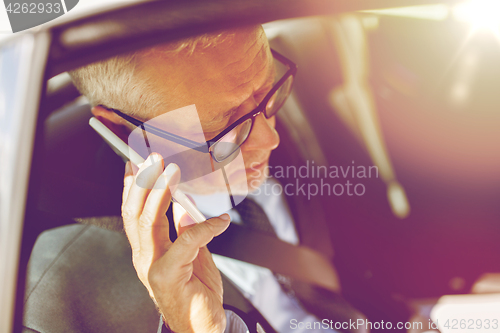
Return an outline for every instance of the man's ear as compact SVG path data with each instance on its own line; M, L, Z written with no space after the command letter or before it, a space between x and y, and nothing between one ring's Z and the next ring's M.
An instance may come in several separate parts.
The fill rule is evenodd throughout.
M119 116L115 113L101 106L94 106L91 111L94 116L119 137L125 142L129 141L127 140L131 130L130 126L127 121Z

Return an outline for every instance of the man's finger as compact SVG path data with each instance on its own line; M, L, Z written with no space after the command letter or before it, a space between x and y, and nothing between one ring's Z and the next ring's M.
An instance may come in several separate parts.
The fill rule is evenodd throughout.
M170 188L175 188L180 179L180 169L176 164L171 163L158 178L153 188L150 192L146 200L143 211L140 218L139 234L141 255L153 255L153 261L164 253L168 248L170 244L168 219L166 217L166 212L170 204L171 197Z
M125 164L124 185L124 189L122 197L122 206L126 203L128 195L130 191L131 185L133 184L134 180L134 175L138 173L139 168L134 164L130 161L127 161L126 166Z
M180 176L181 176L179 167L174 163L170 163L167 167L157 179L153 188L150 192L146 200L143 211L141 215L151 216L151 220L165 215L170 204L171 194L170 189L175 189L180 180Z
M141 187L137 186L137 176L135 177L128 177L126 181L129 182L131 178L132 180L131 184L127 183L126 185L130 188L124 196L127 200L122 203L122 213L124 228L134 253L140 250L140 243L138 231L138 223L140 214L149 190ZM153 158L158 159L155 154L151 154L138 171L138 175L145 172L151 174L155 166L158 168L158 174L162 172L157 162L154 166Z
M230 218L228 214L224 214L219 217L213 218L192 227L182 233L172 245L166 255L161 260L167 261L163 267L169 267L169 271L164 273L168 274L172 279L187 279L191 278L192 268L192 263L198 255L200 248L205 246L215 237L219 235L226 230L230 223Z
M126 164L125 168L124 181L124 186L122 198L122 206L126 203L128 195L129 192L132 184L133 184L134 178L132 167L130 162L129 160Z
M152 153L140 168L134 182L133 183L128 194L127 199L123 208L122 213L127 214L123 218L127 217L131 219L137 219L141 215L147 196L154 185L158 177L163 170L163 161L160 154Z

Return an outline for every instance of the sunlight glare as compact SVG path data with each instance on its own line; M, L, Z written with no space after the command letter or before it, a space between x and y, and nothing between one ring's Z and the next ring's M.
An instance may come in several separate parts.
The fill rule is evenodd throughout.
M496 0L472 0L456 5L453 9L453 15L457 20L471 24L474 30L490 30L494 32L497 32L500 26L500 1Z

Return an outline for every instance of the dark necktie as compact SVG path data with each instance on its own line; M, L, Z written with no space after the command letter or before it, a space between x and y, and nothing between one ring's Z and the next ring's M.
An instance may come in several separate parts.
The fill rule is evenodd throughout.
M320 321L324 319L332 320L334 322L347 322L365 318L362 314L355 309L340 295L331 291L278 274L274 274L285 293L299 302L306 311L315 315ZM252 199L247 198L240 202L235 208L241 217L243 224L250 228L277 236L264 210ZM346 332L365 332L362 330L339 330Z
M253 229L256 230L271 234L276 237L277 236L266 214L262 208L253 200L249 198L245 198L243 201L238 204L235 208L241 217L242 221L244 225Z

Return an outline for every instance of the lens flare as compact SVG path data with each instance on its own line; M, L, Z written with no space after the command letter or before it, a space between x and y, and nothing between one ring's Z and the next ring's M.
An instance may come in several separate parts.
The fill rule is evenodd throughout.
M453 15L457 20L471 24L474 30L489 30L498 34L500 26L500 1L496 0L472 0L458 4L453 8Z

